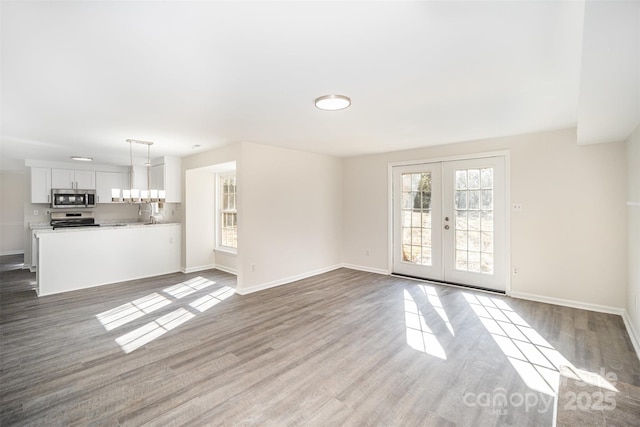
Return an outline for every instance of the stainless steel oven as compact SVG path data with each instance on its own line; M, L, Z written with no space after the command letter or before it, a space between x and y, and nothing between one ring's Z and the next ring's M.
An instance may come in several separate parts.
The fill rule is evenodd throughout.
M50 224L54 230L59 228L82 227L97 227L101 225L95 223L94 212L52 212Z
M66 189L52 189L51 208L92 208L96 206L96 190Z

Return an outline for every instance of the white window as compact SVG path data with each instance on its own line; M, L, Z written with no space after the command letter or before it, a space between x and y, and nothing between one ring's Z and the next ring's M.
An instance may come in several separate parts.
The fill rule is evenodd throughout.
M223 250L228 249L237 250L237 213L236 198L237 194L236 183L236 178L235 174L232 175L226 174L218 176L218 199L219 213L217 231L217 240L218 246Z

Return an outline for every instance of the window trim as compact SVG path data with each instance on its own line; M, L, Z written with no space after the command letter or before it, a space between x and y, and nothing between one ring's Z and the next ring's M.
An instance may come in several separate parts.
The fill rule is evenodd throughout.
M237 176L235 171L229 171L231 172L216 173L215 182L215 237L214 235L215 244L214 251L230 254L237 254L237 247L225 246L221 244L222 238L222 226L221 222L222 212L222 200L223 194L221 186L223 178L234 177L236 180L236 207L235 211L236 215L236 228L237 226Z

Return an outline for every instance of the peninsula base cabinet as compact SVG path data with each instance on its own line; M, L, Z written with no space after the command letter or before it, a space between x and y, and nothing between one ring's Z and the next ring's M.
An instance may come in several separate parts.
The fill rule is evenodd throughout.
M176 272L180 271L180 246L181 224L156 224L125 227L90 227L79 229L49 230L36 231L38 266L36 273L37 290L38 296L48 295ZM68 261L73 260L72 266Z

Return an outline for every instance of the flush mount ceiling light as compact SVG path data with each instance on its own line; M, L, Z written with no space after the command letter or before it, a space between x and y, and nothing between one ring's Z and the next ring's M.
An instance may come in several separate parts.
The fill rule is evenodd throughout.
M349 97L342 95L332 94L319 97L315 99L315 105L318 109L332 111L344 109L351 105L351 100Z
M79 161L89 162L93 161L93 158L82 156L71 156L70 158L74 160Z

